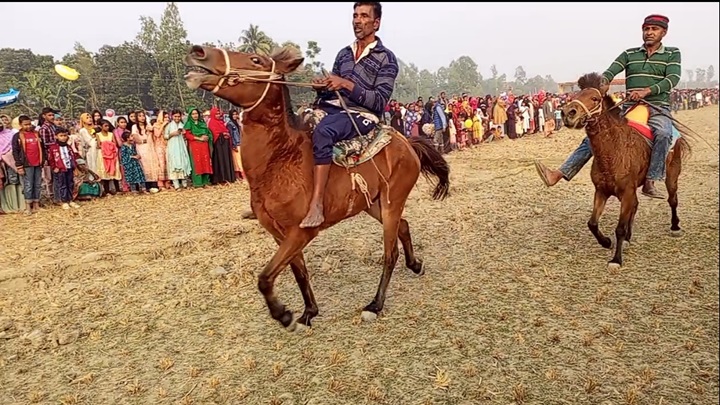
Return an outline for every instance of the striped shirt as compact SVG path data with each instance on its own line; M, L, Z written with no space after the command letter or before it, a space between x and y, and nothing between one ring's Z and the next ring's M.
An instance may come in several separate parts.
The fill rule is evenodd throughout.
M644 100L654 104L665 105L670 105L670 91L679 83L681 76L681 53L678 48L661 45L659 49L649 57L644 46L628 49L621 53L603 74L604 78L610 81L624 70L626 79L626 91L648 88L652 91Z
M376 117L380 117L389 101L394 88L394 84L399 72L398 62L394 54L382 44L378 37L376 42L372 48L368 46L360 59L356 63L352 44L344 48L337 55L333 66L332 73L354 83L354 88L352 92L342 89L340 93L346 101L348 109L364 109L373 113ZM332 101L337 99L335 92L322 91L317 93L321 100L335 105Z

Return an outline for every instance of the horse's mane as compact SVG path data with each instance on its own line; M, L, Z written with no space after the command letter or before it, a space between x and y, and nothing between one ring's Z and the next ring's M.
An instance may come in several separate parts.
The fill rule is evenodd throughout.
M308 132L309 128L302 119L302 117L295 114L293 107L291 96L288 85L281 85L282 91L282 96L284 100L284 106L288 122L292 129ZM269 56L272 59L277 63L284 63L288 61L296 60L303 57L300 50L292 46L284 46L273 50ZM286 80L284 76L295 72L289 72L284 74L282 80Z

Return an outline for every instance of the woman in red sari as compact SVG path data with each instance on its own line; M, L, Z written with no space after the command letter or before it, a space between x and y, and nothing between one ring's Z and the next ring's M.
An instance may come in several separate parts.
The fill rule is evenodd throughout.
M211 176L213 172L211 160L211 153L213 137L198 109L191 106L188 110L188 118L184 126L185 132L185 137L188 142L188 150L190 153L192 172L191 178L194 187L207 187L211 182Z
M212 133L213 139L213 153L212 158L213 180L213 184L223 184L227 185L236 181L232 152L233 147L230 132L226 125L222 119L222 113L219 108L213 107L210 111L210 115L208 123L208 127Z

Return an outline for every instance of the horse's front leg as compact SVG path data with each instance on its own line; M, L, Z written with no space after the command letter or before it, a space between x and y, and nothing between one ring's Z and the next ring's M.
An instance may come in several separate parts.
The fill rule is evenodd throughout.
M290 261L290 266L301 293L305 306L304 313L295 321L295 326L292 325L288 328L292 331L300 331L305 326L311 327L311 320L318 315L319 311L306 266L303 253L301 252ZM274 239L279 246L284 238L279 231L274 233Z
M615 254L608 264L608 269L618 269L622 266L623 260L622 255L628 234L631 234L630 228L632 224L634 213L637 209L638 203L636 191L634 188L628 188L623 194L621 198L621 204L619 220L615 231L616 235Z
M296 228L288 232L281 242L277 251L258 277L258 288L264 297L272 318L278 321L285 327L294 330L293 315L277 297L274 291L274 285L277 277L297 256L301 254L303 248L311 241L314 236L313 232L303 230Z
M609 249L612 247L612 240L601 232L599 228L598 222L605 208L608 196L596 189L594 196L594 201L592 213L587 225L589 229L602 247Z

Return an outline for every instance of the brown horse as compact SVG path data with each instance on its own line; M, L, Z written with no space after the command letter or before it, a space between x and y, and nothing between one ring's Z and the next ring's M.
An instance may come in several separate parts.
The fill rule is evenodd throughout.
M291 331L310 324L319 311L310 283L302 251L321 231L364 211L382 224L384 243L384 266L375 298L362 310L362 320L373 321L383 309L388 285L399 255L397 241L402 242L406 266L418 276L424 273L422 261L415 256L408 223L402 216L406 201L421 173L438 179L432 198L439 200L447 196L449 188L449 166L442 156L428 142L408 139L395 131L390 142L373 159L348 170L337 165L331 168L324 203L325 222L318 228L303 229L298 226L307 212L312 196L314 163L310 128L291 110L289 91L284 76L296 70L304 60L299 50L289 46L275 51L269 56L198 46L193 46L184 61L192 71L185 76L188 87L212 91L215 95L243 108L243 141L241 156L250 189L251 206L260 223L275 239L280 247L259 276L258 287L265 299L272 317ZM289 264L306 305L303 314L296 320L274 292L275 279ZM364 179L363 184L354 183L351 174L357 179L357 173Z
M608 268L620 268L622 264L622 252L625 244L631 239L634 220L638 206L637 189L644 184L650 162L651 148L645 137L637 130L630 125L607 92L610 87L602 84L602 76L596 73L592 73L582 76L577 83L581 90L572 101L562 108L565 124L571 128L585 128L594 156L591 172L591 177L595 187L593 211L588 222L588 227L602 247L612 249L612 241L599 230L598 221L610 196L614 196L621 201L619 221L616 228L615 254L608 264ZM677 193L682 160L690 148L685 138L680 137L666 159L666 185L668 193L668 202L671 208L671 232L676 235L680 233L679 220L677 213L678 200Z

